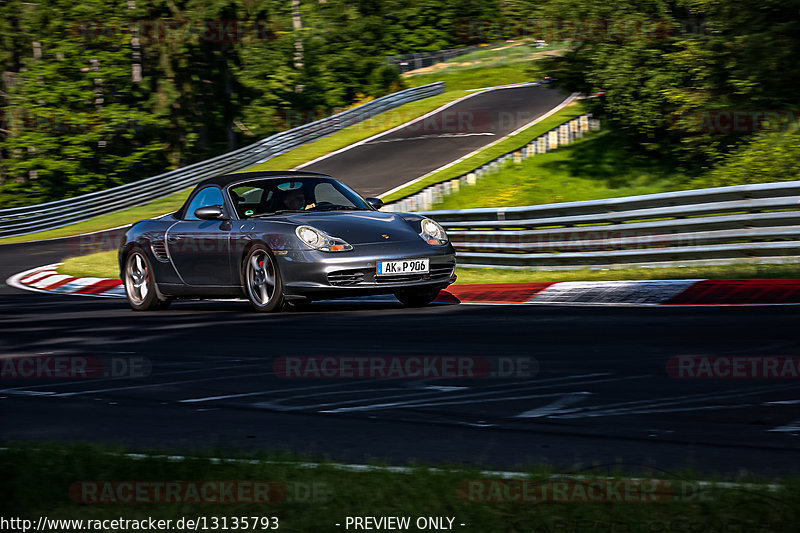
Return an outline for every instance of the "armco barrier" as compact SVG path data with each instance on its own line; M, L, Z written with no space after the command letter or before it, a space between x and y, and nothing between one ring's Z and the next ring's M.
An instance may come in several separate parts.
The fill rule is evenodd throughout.
M456 248L459 264L487 267L555 269L594 268L611 268L624 266L653 267L676 265L724 264L739 262L800 262L800 181L783 182L691 190L590 201L568 202L533 206L430 211L422 213L442 223Z
M155 176L105 190L56 201L29 206L0 210L0 237L16 236L65 226L93 217L148 202L185 189L207 177L240 170L267 160L287 151L398 106L442 93L445 87L442 81L391 94L338 114L276 134L255 143L210 159Z

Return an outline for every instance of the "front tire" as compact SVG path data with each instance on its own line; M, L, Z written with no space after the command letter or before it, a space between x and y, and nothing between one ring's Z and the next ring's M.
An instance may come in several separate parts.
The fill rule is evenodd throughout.
M282 278L274 258L263 245L255 245L248 254L243 265L243 281L246 294L253 308L260 312L272 312L280 310L284 301Z
M407 307L422 307L426 306L434 300L440 294L440 289L418 289L416 290L405 290L396 292L395 295L398 300Z
M126 257L123 283L124 283L127 300L132 309L136 311L146 311L166 308L170 303L159 299L151 264L145 253L140 250L135 249Z

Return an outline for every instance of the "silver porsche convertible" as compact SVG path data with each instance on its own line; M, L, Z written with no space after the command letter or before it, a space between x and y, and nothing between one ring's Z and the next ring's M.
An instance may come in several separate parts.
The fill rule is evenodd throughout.
M376 294L393 294L406 306L423 306L431 302L441 290L455 281L455 253L445 231L435 220L411 213L383 213L381 199L363 197L342 183L326 175L300 172L248 172L215 177L200 182L179 211L154 219L137 222L127 231L119 251L119 265L128 301L134 310L164 309L175 298L247 298L256 311L276 311L288 306L300 306L313 300Z

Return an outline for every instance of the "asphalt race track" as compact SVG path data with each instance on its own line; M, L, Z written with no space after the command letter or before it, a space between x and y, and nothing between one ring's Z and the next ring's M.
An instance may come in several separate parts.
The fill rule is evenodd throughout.
M309 171L329 174L346 183L364 196L376 196L423 175L501 138L544 114L566 99L566 95L548 86L525 86L501 89L477 94L429 117L349 149L299 168Z
M247 302L177 302L167 311L135 314L123 300L31 293L4 286L0 288L0 357L100 358L116 375L91 379L0 377L0 440L81 440L185 451L198 448L291 450L308 456L358 462L380 459L400 465L409 461L472 464L506 468L545 461L563 468L621 463L667 469L691 467L700 471L734 473L749 471L777 474L799 471L800 379L677 379L669 376L668 361L674 356L800 356L800 306L689 307L675 308L511 306L440 304L421 309L404 309L390 298L380 301L319 302L304 310L264 316L250 311ZM415 377L403 379L279 377L275 360L305 361L310 356L356 357L463 356L490 363L496 374L469 378ZM318 163L319 169L341 176L366 195L397 185L386 171L399 163L388 160L398 145L412 146L421 140L401 140L359 147ZM100 241L113 249L120 231L107 235L0 246L0 283L13 274L86 251L83 245ZM423 143L455 143L447 158L475 149L464 144L493 137L480 135L463 137L430 137ZM542 88L497 90L493 104L470 98L470 105L499 105L513 95L541 94ZM441 164L426 155L404 167L417 173ZM377 175L375 163L383 180L371 191L354 180ZM345 172L348 159L357 155L373 163ZM541 105L547 110L563 98L552 91L553 100ZM362 150L382 150L385 156L367 156ZM131 376L131 364L142 365ZM521 361L527 366L508 371Z
M737 472L743 469L777 473L798 470L798 379L674 379L665 370L668 358L678 355L799 355L797 328L799 307L629 308L435 305L422 309L403 309L389 299L384 302L317 303L306 311L264 316L250 312L246 302L181 302L164 312L134 313L121 300L28 293L4 287L0 296L2 355L91 357L146 362L142 376L88 379L2 379L0 410L3 440L83 440L122 443L135 447L277 449L352 462L380 458L395 463L417 461L481 464L508 468L542 460L565 468L619 462L663 468L694 467L700 470ZM275 376L277 357L316 356L468 356L490 360L495 368L505 369L520 358L531 362L527 376L408 379L287 378ZM28 266L50 262L73 249L68 240L0 247L0 272L3 278Z

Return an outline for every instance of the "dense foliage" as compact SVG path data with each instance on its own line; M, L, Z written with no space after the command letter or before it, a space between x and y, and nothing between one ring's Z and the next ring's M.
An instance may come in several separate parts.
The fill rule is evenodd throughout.
M19 0L0 0L0 69L3 73L0 100L2 115L0 161L0 206L5 207L62 198L127 182L234 148L281 130L400 88L398 71L386 63L386 55L445 48L459 44L456 20L497 17L497 3L490 0L335 0L298 2L301 27L295 29L291 0L102 0L30 2Z
M124 183L207 157L403 87L397 70L386 62L385 56L522 37L571 42L568 54L547 60L537 70L559 78L566 89L606 94L591 101L592 110L621 138L629 152L659 160L683 176L694 176L691 186L799 178L796 163L800 156L796 133L787 133L800 109L797 81L800 75L800 0L168 0L52 0L36 3L19 0L0 0L0 112L0 207L52 200ZM741 128L725 128L719 117L735 111L749 113ZM765 128L762 114L771 110L782 114ZM294 27L293 6L298 8L302 25Z
M572 9L573 18L585 20L640 21L632 30L611 38L579 40L569 54L552 62L551 70L571 88L588 92L605 90L605 96L593 102L593 111L605 118L605 122L627 138L629 149L681 166L688 174L702 175L715 165L724 164L725 155L746 149L749 142L758 138L762 149L774 143L766 140L771 135L777 136L799 118L800 102L797 81L800 77L800 2L796 0L616 0L583 0L579 2L556 1L547 3L546 12L557 17ZM773 179L800 179L793 164L773 167ZM780 145L784 159L800 158L800 154L789 136L773 144ZM720 170L710 175L708 185L736 182L735 178L723 179ZM776 112L779 120L764 121L765 113ZM732 115L741 118L734 126L730 123Z

